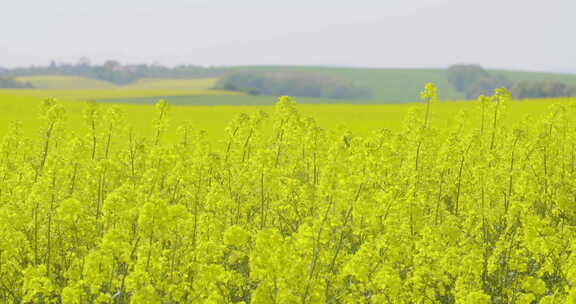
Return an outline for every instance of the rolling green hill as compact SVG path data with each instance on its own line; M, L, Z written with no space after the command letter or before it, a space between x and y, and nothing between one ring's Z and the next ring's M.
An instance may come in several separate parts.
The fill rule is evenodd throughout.
M251 70L278 71L284 70L310 72L317 73L326 74L351 81L357 87L373 89L374 99L384 103L392 103L411 102L419 100L419 92L427 82L433 82L438 86L441 93L440 98L450 100L457 100L463 98L463 94L456 91L446 79L445 70L439 69L384 69L362 68L336 68L328 67L270 66L261 66L257 67L239 67L233 68L240 70L247 69Z
M455 90L453 86L448 82L445 69L392 69L358 68L317 67L301 66L247 66L243 67L233 67L232 70L287 71L300 71L326 74L351 81L356 87L371 88L374 94L374 99L381 103L398 103L411 102L419 100L419 92L426 82L433 82L438 86L440 94L440 99L447 100L459 100L464 98L464 94ZM569 84L576 85L576 74L568 74L522 71L488 70L490 72L496 74L501 74L509 78L513 82L517 81L528 80L534 81L539 80L558 80Z
M490 72L503 75L507 77L513 81L528 81L551 80L555 80L563 82L569 85L576 85L576 74L549 73L541 72L510 71L496 70L491 70Z
M322 67L302 66L240 66L222 68L223 71L255 70L260 71L298 71L324 74L349 81L356 87L372 89L374 97L370 100L333 100L314 98L300 98L303 103L354 103L363 104L386 103L401 103L418 101L420 91L426 82L433 82L438 86L441 100L460 100L464 98L463 93L456 91L448 81L445 69L393 69L359 68ZM39 89L106 89L117 88L135 90L199 90L211 88L218 79L213 78L195 79L142 79L135 83L124 86L116 86L107 82L80 77L62 76L35 76L31 77L19 77L18 80L29 81ZM196 94L173 94L179 96L173 100L179 104L210 104L219 105L242 104L270 104L271 99L254 96L215 96L201 97ZM576 86L576 74L559 74L538 72L489 70L491 73L504 75L512 81L533 80L558 80ZM150 94L145 94L143 99L139 96L117 96L108 96L102 99L106 101L136 103L150 103L154 101ZM168 97L163 94L157 97Z

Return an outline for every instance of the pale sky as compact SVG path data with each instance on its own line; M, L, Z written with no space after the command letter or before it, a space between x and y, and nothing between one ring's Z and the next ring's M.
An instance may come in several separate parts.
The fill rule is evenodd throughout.
M551 71L576 71L576 0L0 0L0 66L8 67L33 65L47 65L50 61L73 62L84 56L97 63L111 58L127 63L143 63L217 65L320 65L415 68L420 67L443 67L456 63L474 63L493 68Z

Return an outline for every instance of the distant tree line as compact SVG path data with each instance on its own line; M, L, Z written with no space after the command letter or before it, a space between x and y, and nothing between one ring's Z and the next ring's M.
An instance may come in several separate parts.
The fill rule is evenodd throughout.
M454 86L457 91L464 93L467 99L474 99L481 95L490 95L494 89L504 87L508 89L512 86L512 82L504 76L500 75L493 75L478 65L464 65L460 64L458 65L454 65L448 68L447 73L448 81Z
M31 83L18 81L12 78L0 77L0 88L3 89L23 89L34 88L34 87Z
M514 98L521 99L532 98L565 97L576 96L576 86L570 86L560 81L554 80L546 80L542 81L521 81L514 84L511 90L511 93Z
M92 65L87 59L83 59L74 64L68 63L57 63L53 62L48 66L35 66L11 69L4 69L0 68L0 77L36 76L37 75L55 75L78 76L86 77L110 82L119 85L129 84L143 78L196 78L217 77L223 74L224 70L220 68L205 67L192 65L181 65L174 67L169 67L158 65L137 64L135 65L122 65L119 61L110 60L100 65Z
M351 82L336 78L323 74L317 73L290 71L277 71L273 72L253 71L240 71L227 74L218 81L216 88L235 91L240 91L254 95L271 95L278 96L282 95L336 99L368 99L372 98L372 93L370 89L354 87Z
M464 93L467 99L474 99L481 95L490 95L494 89L503 87L509 89L513 98L520 99L576 96L576 87L568 85L558 80L545 80L523 81L513 82L503 75L490 73L478 65L469 65L459 64L448 67L447 75L448 80L454 87L458 91Z

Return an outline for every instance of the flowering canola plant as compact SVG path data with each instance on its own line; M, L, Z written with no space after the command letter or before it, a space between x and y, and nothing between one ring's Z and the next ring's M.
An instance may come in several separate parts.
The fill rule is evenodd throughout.
M125 122L119 108L88 104L83 112L87 132L75 133L65 129L66 109L55 100L46 100L41 106L41 125L37 137L25 137L16 123L0 143L0 303L496 303L576 303L576 105L570 102L556 104L540 119L528 118L513 126L504 123L510 96L503 88L478 99L475 113L462 113L453 127L434 127L437 88L428 83L421 95L424 102L410 112L401 131L378 130L364 139L343 128L334 132L320 128L313 119L301 116L292 97L281 97L271 118L265 112L239 116L228 125L222 149L212 149L204 133L186 125L179 126L179 141L167 142L164 137L170 126L170 106L162 100L157 104L152 137L139 137ZM272 121L272 133L262 130L266 120ZM480 120L470 120L468 115L477 115Z

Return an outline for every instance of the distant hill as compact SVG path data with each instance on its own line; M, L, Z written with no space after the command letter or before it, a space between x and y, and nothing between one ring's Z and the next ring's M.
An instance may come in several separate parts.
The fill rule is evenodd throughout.
M433 82L438 86L439 90L440 99L447 100L459 100L464 98L464 94L458 91L448 82L445 69L394 69L360 68L317 67L301 66L244 66L242 67L233 67L232 70L257 70L278 71L285 70L324 73L351 81L357 87L372 89L374 97L372 98L384 103L396 103L413 102L419 100L419 93L426 82ZM576 85L576 74L570 74L535 72L519 71L494 70L488 70L489 72L506 76L513 82L527 80L533 81L540 80L558 80L570 84Z
M447 81L446 69L394 69L360 68L321 67L303 66L240 66L236 67L223 67L212 70L218 70L221 75L244 70L269 71L298 71L318 73L350 81L355 87L371 89L373 97L369 100L354 100L344 101L348 103L397 103L414 102L419 100L419 93L426 82L434 82L439 88L440 98L444 100L459 100L464 98L464 94L458 91ZM65 76L44 75L38 76L17 77L17 80L28 82L40 89L96 89L127 88L132 89L175 90L180 89L187 90L210 89L216 82L218 78L183 79L153 78L144 78L130 84L121 86L100 80L76 76ZM576 74L545 73L539 72L492 70L487 70L491 73L504 75L513 82L520 81L557 80L570 85L576 85ZM225 104L235 103L230 99L238 97L228 96ZM244 102L252 96L243 96ZM318 99L317 103L327 101Z
M507 77L511 80L516 81L531 81L550 80L554 80L561 81L569 85L576 85L576 74L564 73L552 73L538 72L516 71L494 70L490 70L492 73L501 74Z
M107 89L117 87L113 84L105 81L77 76L44 75L39 76L31 76L17 77L16 80L31 83L35 88L42 89Z
M163 90L200 90L211 89L218 79L214 78L182 79L167 79L147 78L141 79L134 83L127 85L119 86L109 82L85 77L77 76L45 75L29 76L17 77L16 80L32 84L35 88L42 89L49 89L70 90L79 89L83 90L88 89L106 89L115 88L134 89L154 90L158 89Z
M16 79L0 77L0 88L3 89L27 89L34 88L34 87L31 83L22 81L14 80Z
M362 88L368 88L372 90L373 95L373 99L388 103L389 102L396 103L417 101L419 98L419 93L426 82L433 82L439 87L440 99L462 99L463 95L455 90L451 85L446 78L445 71L440 69L383 69L361 68L342 68L320 67L299 67L295 66L279 67L269 66L271 67L237 67L234 69L277 70L288 70L324 73L351 81L354 86Z

